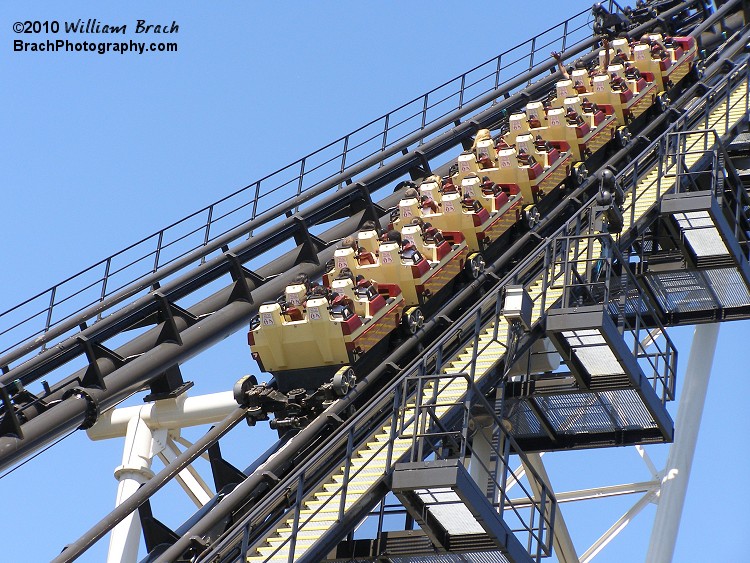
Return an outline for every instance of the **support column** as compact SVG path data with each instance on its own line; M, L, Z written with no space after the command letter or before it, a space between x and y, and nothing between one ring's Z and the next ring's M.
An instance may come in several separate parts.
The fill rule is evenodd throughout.
M579 563L575 548L566 523L561 512L559 504L557 504L554 519L553 542L555 551L560 562L563 563ZM553 491L549 476L544 465L540 454L536 453L525 454L531 467L539 476L549 490ZM532 478L528 480L536 500L541 498L541 490L536 480Z
M646 562L663 563L672 561L691 468L709 381L712 364L718 338L719 323L696 326L686 371L676 419L675 440L671 447L661 484L658 506L650 541Z
M481 490L487 493L490 481L490 474L488 470L492 471L493 465L491 460L492 454L492 428L479 428L474 436L472 443L472 458L469 466L470 474ZM497 499L491 499L493 502Z
M119 481L117 493L116 507L123 503L154 475L151 466L153 457L158 455L164 458L165 464L177 457L179 451L169 437L169 433L186 427L219 422L238 407L231 391L187 398L186 393L171 399L163 399L146 405L114 409L104 412L95 425L86 431L91 440L125 437L122 465L115 469L115 477ZM138 554L141 538L141 524L138 512L134 511L111 530L107 563L135 563L138 559ZM210 500L213 493L200 476L191 466L181 472L177 478L197 505L201 506Z
M119 482L116 501L117 507L134 493L144 483L152 477L151 463L154 440L154 433L140 416L134 416L128 421L122 465L115 469L114 473ZM141 524L138 512L134 511L115 527L111 532L107 563L134 563L138 561L138 555L141 533Z

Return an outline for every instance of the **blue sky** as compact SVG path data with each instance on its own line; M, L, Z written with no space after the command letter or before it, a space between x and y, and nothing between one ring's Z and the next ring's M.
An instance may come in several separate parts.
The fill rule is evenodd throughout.
M417 2L289 2L279 6L268 3L175 1L114 3L5 0L0 6L1 129L5 139L0 157L3 228L0 250L4 271L0 304L1 311L392 109L590 5L591 1L525 2L504 12L499 4L483 6L455 1ZM749 460L743 438L750 419L742 400L750 391L743 351L748 333L747 323L729 323L723 326L674 561L741 561L739 530L749 523L745 509L750 495L741 485ZM4 561L48 560L106 514L113 507L116 484L111 472L120 462L122 443L93 443L80 432L0 481L0 489L13 508L6 507ZM132 33L139 18L154 24L179 23L179 33L148 39L178 42L177 53L13 53L15 21L74 21L80 18L129 27L127 39L141 40ZM647 473L620 475L627 462L639 467L633 449L548 456L554 486L559 490L648 479ZM241 333L183 366L184 377L196 381L195 394L230 389L235 380L255 369ZM626 498L581 508L589 511L572 522L579 509L564 507L580 554L636 499ZM644 558L654 510L651 506L598 557L597 561L628 562ZM253 461L256 443L271 439L273 434L256 426L233 440L240 446L228 457L241 468ZM155 503L154 513L175 527L191 512L188 503L174 495ZM675 331L682 372L688 359L690 330ZM83 560L100 561L105 557L106 541L100 542ZM658 460L666 454L666 447L649 449Z

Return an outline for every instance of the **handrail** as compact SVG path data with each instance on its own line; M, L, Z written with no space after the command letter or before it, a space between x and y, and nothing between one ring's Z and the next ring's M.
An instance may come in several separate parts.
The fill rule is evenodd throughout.
M508 284L524 283L523 276L535 270L541 256L544 261L545 248L550 247L557 238L580 233L580 227L582 223L588 224L594 218L586 218L596 203L596 197L592 197L589 201L585 202L578 211L540 245L537 252L523 260L481 299L462 315L462 319L469 319L472 325L476 316L482 316L484 311L497 306L498 299L497 291ZM463 343L471 342L474 333L466 330L466 322L458 322L450 327L413 362L402 371L398 379L382 391L381 397L390 396L403 379L418 375L425 365L431 364L437 372L441 365L434 365L436 361L444 365L447 360L442 353L443 347L455 347L456 341ZM658 138L616 176L620 182L636 176L637 163L658 146ZM731 92L730 81L735 82L740 79L748 80L750 76L747 64L741 66L737 75L725 77L719 84L726 86L727 99ZM686 113L670 126L664 134L692 125L697 116ZM664 387L664 392L659 396L662 401L670 399L673 391L671 379ZM379 402L367 406L356 418L371 416L374 409L380 406ZM698 101L697 108L701 105L714 106L709 100L709 92ZM300 466L288 479L294 479L298 472L303 471L314 460ZM266 507L273 503L272 497L266 497L261 504ZM624 186L626 193L633 190L637 182ZM242 521L254 520L255 510ZM668 349L673 349L673 345L665 333ZM701 113L700 117L707 117L709 113L708 108ZM225 546L228 538L219 543ZM467 338L467 332L472 335Z
M419 145L446 130L445 123L436 129L432 126L457 109L461 109L509 83L529 69L543 71L552 66L547 56L535 63L535 39L559 32L561 36L548 39L536 50L559 44L565 46L576 44L590 34L586 21L580 22L587 9L559 24L444 83L344 136L166 227L26 300L0 313L0 338L11 342L0 344L1 368L18 358L6 353L32 340L44 351L52 338L74 327L86 321L99 320L106 309L152 286L182 267L182 258L189 257L191 263L204 261L207 256L227 243L222 237L271 210L276 210L270 219L283 215L288 209L280 204L293 196L307 193L349 171L354 177L356 166L377 156L381 166L409 144L404 142L420 131L426 133L418 139ZM240 230L233 240L252 233ZM443 107L448 100L454 101L450 108ZM517 56L510 63L504 62L509 56ZM409 128L405 126L414 121L419 122Z

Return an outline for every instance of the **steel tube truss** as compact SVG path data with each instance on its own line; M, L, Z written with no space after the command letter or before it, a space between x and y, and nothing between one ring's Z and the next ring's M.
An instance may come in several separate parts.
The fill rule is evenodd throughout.
M645 186L640 185L636 180L629 191L633 192L635 192L628 196L628 197L632 199L637 199L635 198L643 197L643 190L647 188L650 188L651 185ZM713 114L709 111L701 110L701 112L703 112L700 117L704 117L711 118ZM176 544L173 551L170 551L168 555L173 556L178 553L180 548ZM635 215L631 213L630 216L631 221L634 223L636 218L640 220L640 215ZM455 338L456 334L456 333L449 330L447 334L451 338ZM526 267L528 268L529 267L533 265L529 263L525 263L520 266ZM428 351L421 361L423 362L425 357L431 355ZM462 323L458 323L461 324L461 328L465 330L467 327ZM724 109L720 110L722 111L721 115L723 116L726 111L725 107ZM740 85L746 87L746 84L744 83L740 80ZM731 90L727 92L727 97L729 97L732 92ZM580 217L577 217L578 223L580 226ZM226 546L221 548L218 547L216 548L222 550L226 548ZM649 209L653 206L650 204L646 207ZM742 103L746 102L741 96ZM457 344L454 342L451 343L454 344L454 348ZM434 361L434 355L430 361ZM243 526L247 526L247 524L244 524L240 526L242 527ZM466 318L474 318L472 317L471 316L472 312L469 317ZM736 86L738 82L735 82L734 86ZM693 107L700 107L700 103L699 105ZM684 122L680 125L684 126ZM656 201L655 197L652 201ZM638 174L636 174L635 177L638 177ZM570 225L570 223L569 222L566 226ZM745 81L746 79L746 73L745 75ZM473 309L474 312L477 309ZM734 126L733 123L732 126ZM466 334L466 332L463 333Z
M82 331L36 357L12 369L1 377L8 396L5 402L6 413L15 412L19 406L26 411L20 416L4 417L4 428L12 435L9 439L0 438L0 457L6 465L64 432L83 423L89 424L95 417L97 408L102 409L114 404L123 397L120 392L129 394L159 374L143 372L129 381L126 392L118 382L117 393L111 393L105 379L123 363L150 350L165 338L178 338L181 329L198 317L212 314L228 299L246 299L263 302L263 296L278 293L278 286L286 278L282 276L271 286L263 284L258 295L249 294L257 284L265 281L262 276L243 270L238 255L249 256L250 248L263 249L278 243L283 232L287 237L307 233L306 245L292 257L292 262L299 261L302 250L307 250L306 258L313 262L298 266L313 275L321 269L315 268L314 249L317 240L310 237L307 229L318 221L328 218L334 211L325 198L314 205L304 219L285 221L229 251L223 248L224 254L182 277L179 286L170 285L172 293L168 296L166 287L139 300L137 305L104 318L91 327L81 326ZM488 108L468 122L453 129L451 135L443 135L422 145L419 150L403 157L329 197L337 200L340 209L355 199L360 199L371 188L384 183L439 154L470 136L477 127L491 126L506 109L522 103L527 98L517 94ZM187 313L174 309L174 298L191 292L229 270L235 280L232 287L207 300ZM24 388L29 382L37 380L56 367L84 354L90 362L86 372L74 375L41 394L31 393ZM111 336L133 326L140 326L148 320L165 318L170 322L120 350L109 350L104 343ZM52 407L58 409L67 401L57 402L64 397L78 397L78 406L68 403L68 409L55 417L51 416ZM49 424L40 424L21 435L21 425L40 414ZM547 88L555 77L551 76L536 83L525 95ZM257 216L255 226L261 225L265 219ZM175 365L163 365L162 374ZM471 106L462 106L463 112L475 109ZM583 49L591 43L583 42L579 47ZM670 14L681 11L675 8ZM292 204L299 208L299 201ZM252 314L252 306L246 314ZM170 324L176 320L176 328Z
M340 498L337 506L338 518L326 532L318 534L322 540L313 546L306 557L313 558L318 557L335 544L345 531L350 529L359 518L373 507L387 492L387 487L378 482L368 493L349 506L347 498L360 492L353 490L346 490L353 474L353 468L351 464L347 465L344 460L352 458L357 443L364 443L372 437L380 434L375 433L384 427L378 425L386 422L393 404L389 400L395 400L397 385L407 385L408 381L416 381L426 378L443 378L442 371L444 370L455 380L461 374L466 374L471 384L477 387L480 395L488 392L498 382L497 375L504 369L503 364L509 328L502 318L500 305L502 301L503 287L508 284L521 285L532 295L534 312L533 314L534 320L530 333L521 340L518 353L521 353L529 348L535 339L539 338L544 332L544 323L548 309L553 306L562 295L559 276L560 272L555 269L555 261L551 258L559 248L542 245L541 253L524 260L505 277L492 287L488 296L469 308L467 314L454 321L449 318L440 320L434 320L429 326L435 328L442 323L448 324L448 330L439 336L435 344L431 346L409 367L402 373L394 384L386 390L385 395L378 395L371 401L373 405L381 410L374 410L361 411L369 413L369 419L363 415L359 415L342 426L335 434L332 449L336 451L332 458L333 466L325 466L325 460L320 459L314 460L301 456L295 459L285 456L269 459L269 464L264 468L278 473L279 482L278 486L269 486L268 482L263 483L264 478L253 476L235 489L236 493L231 499L227 497L217 505L218 509L211 519L215 523L216 519L231 514L235 508L248 502L249 494L257 502L247 514L236 513L238 523L235 532L231 532L215 544L216 550L226 555L233 553L245 552L247 547L251 545L253 541L258 541L263 532L261 528L272 522L280 524L285 516L284 511L287 506L282 503L290 500L288 496L284 499L281 498L280 493L284 486L297 492L292 519L284 524L287 530L292 532L290 537L301 538L289 540L282 539L280 543L286 543L283 549L289 549L290 558L297 548L302 549L303 529L306 525L302 514L307 510L316 510L308 508L303 509L303 502L307 502L305 495L311 491L317 486L325 486L325 479L337 460L344 464L344 476L343 484L337 484L333 490L338 492ZM93 388L85 385L75 385L67 401L67 407L60 409L60 404L45 414L55 416L47 416L44 424L33 425L34 420L25 423L22 428L29 431L28 437L33 437L39 444L47 435L42 430L49 433L50 425L48 421L52 421L52 428L59 433L62 428L68 428L71 423L75 425L92 422L92 406L111 404L125 395L134 391L138 386L142 387L147 379L163 374L165 369L178 364L192 354L196 353L203 347L210 345L213 338L235 328L239 323L238 319L247 313L251 308L247 302L248 292L242 294L243 288L237 289L238 285L247 288L249 283L259 281L249 272L243 272L237 269L233 287L222 294L225 298L231 293L236 300L229 299L229 304L219 310L221 314L214 313L215 309L211 309L211 314L194 325L188 322L189 316L181 313L174 308L167 307L165 311L157 310L157 314L161 314L167 319L172 318L172 323L185 323L185 325L168 335L172 340L166 339L156 342L156 348L161 350L157 352L146 353L140 358L121 366L117 366L115 370L106 374L106 390ZM442 135L440 139L434 139L423 142L429 134L425 128L425 113L422 113L422 128L416 133L397 142L408 146L418 141L420 147L402 158L397 156L394 148L394 159L386 164L386 169L383 174L374 176L371 184L365 182L359 186L355 184L341 190L342 194L347 197L354 193L368 192L368 197L364 198L365 204L373 202L369 199L369 191L376 188L375 184L379 182L385 184L400 175L415 171L417 167L429 169L429 160L443 153L469 137L480 124L487 124L496 123L502 110L513 107L513 104L520 104L523 99L522 95L509 101L505 106L503 102L494 105L495 98L489 95L497 96L497 92L492 92L472 102L477 104L487 98L486 102L494 104L469 122L464 123L453 129L450 141L446 142ZM731 128L735 127L734 119L728 109L731 103L744 103L746 112L747 100L747 69L741 65L736 68L737 72L728 77L726 83L712 84L706 88L719 93L718 97L710 100L705 97L697 100L692 104L687 112L677 119L677 124L673 126L673 131L677 131L695 124L699 118L705 117L707 125L711 127L718 125L721 130L721 135L728 133ZM278 234L290 223L285 235L276 239L294 237L293 233L299 234L306 234L305 240L313 249L320 250L322 248L314 246L321 242L309 234L308 227L315 225L317 220L334 216L341 213L352 200L343 203L336 201L335 197L321 200L315 199L318 194L314 191L315 185L310 188L304 188L302 178L303 174L310 169L304 159L300 165L299 182L295 185L296 194L302 198L295 201L292 208L286 207L286 211L299 212L298 217L289 222L283 221L284 227L277 225L271 225L270 230ZM652 164L660 158L656 153L645 154L645 152L634 161L643 167L638 170L637 165L626 168L625 172L619 174L619 178L623 183L632 182L629 188L630 195L629 205L626 209L629 214L627 220L627 227L631 229L630 233L623 236L619 242L623 245L629 241L628 237L636 237L643 225L648 224L651 219L648 211L643 213L645 206L649 209L654 206L649 199L641 199L636 203L639 198L643 198L642 182L644 175L652 170ZM567 220L561 229L557 230L555 234L566 237L587 234L596 218L591 212L593 204L588 198L595 187L593 182L588 182L585 187L578 191L574 195L582 198L582 210L571 219ZM390 446L380 451L391 452L386 454L386 466L391 467L399 456L415 455L414 452L419 452L421 447L422 456L437 455L433 436L427 436L431 432L426 432L423 436L413 437L408 447L402 451L398 451L393 441L398 439L394 436L389 437ZM549 419L544 409L540 409L537 403L535 408L529 407L531 411L530 421L533 417L538 421L539 429L535 429L535 437L542 436L547 445L551 444L555 447L585 447L589 444L582 443L565 443L560 441L560 433L554 422ZM444 443L447 436L453 436L454 431L460 434L463 430L453 430L450 412L461 413L466 400L459 401L444 413L445 417L436 415L437 403L422 410L424 420L431 420L435 426L431 428L438 428L443 436L442 440ZM558 394L573 396L582 394L580 390L584 389L584 396L589 390L579 381L566 381L559 385L560 381L554 378L549 381L537 381L537 390L542 389L546 383L549 395ZM162 556L164 560L180 556L189 548L186 538L204 533L209 521L195 525ZM332 417L324 423L314 424L308 432L303 431L300 435L299 444L305 444L305 440L309 440L307 446L319 439L319 434L324 427L327 432L331 432L331 421L336 419ZM98 361L109 362L118 362L117 357L109 354L107 350L91 345L86 349L85 342L77 342L76 346L80 344L79 353L89 350L89 354ZM505 266L512 259L508 254L497 258L486 276L482 277L482 282L472 286L472 290L480 286L504 270ZM6 414L9 412L11 398L9 391L16 393L18 398L23 390L12 386L15 382L14 373L8 373L6 378L9 385L4 390L7 396L6 404ZM347 179L345 172L349 173L353 169L344 169L349 138L347 137L341 163L341 176L335 176L326 180L329 184L339 178L343 182L352 179L350 175ZM352 403L360 392L363 396L372 396L372 391L365 391L366 385L362 385L354 395L350 402L342 404L341 408L337 407L325 414L329 416L338 413L342 413L344 407ZM711 121L715 115L713 109L718 104L724 103L722 96L726 96L726 104L727 110L723 115L724 122ZM559 219L557 222L551 221L544 223L535 234L546 237L549 232L554 230L559 224ZM209 327L212 332L202 340L193 338L194 332L190 330L197 327ZM546 508L537 509L535 522L540 523L550 518L550 514L555 514ZM187 287L194 289L203 273L191 274L186 275ZM574 409L573 418L580 417L580 411L590 408L587 398ZM539 553L547 548L538 548L539 545L549 545L540 538L545 534L541 531L532 533L537 535L536 552ZM398 353L397 357L405 357L412 350L418 338L409 343L410 348L406 348ZM568 50L568 55L588 47L590 43L584 42ZM281 211L281 205L272 206L266 211L270 221L273 214ZM519 451L533 442L528 439L525 443L520 439L515 442ZM659 197L659 193L667 192L671 187L659 185L656 190L656 201ZM547 88L554 77L543 80L536 84L541 88ZM733 97L736 92L744 86L745 92L744 98L740 98L740 101ZM530 64L531 69L535 66L533 55L535 48L539 46L532 42ZM379 162L390 157L386 157L382 151L368 159L379 158ZM528 388L521 388L519 398L526 401ZM719 69L710 67L706 71L706 77L710 77ZM184 345L186 349L181 351L174 347L174 340L180 340L179 345ZM386 118L386 128L382 141L385 148L387 141L388 122ZM637 359L646 362L652 361L652 357L648 356L640 357L636 354ZM160 267L161 259L157 257L155 263L154 269L163 271ZM226 258L233 260L228 248L222 250ZM405 409L409 407L409 401L402 398L401 407ZM251 213L255 219L261 219L262 212L256 214L257 208ZM467 108L462 98L459 102L459 111ZM168 324L167 320L162 320L163 325L158 329L162 333ZM93 373L101 384L104 373ZM429 104L427 94L423 100L426 113ZM301 206L305 201L309 201L309 208L301 211ZM257 184L255 202L257 203L261 184ZM53 295L48 313L52 311L52 307L57 301ZM45 330L51 328L50 315L46 315L48 320ZM673 9L669 13L676 13L685 7L681 6ZM204 239L208 241L210 237L207 226ZM513 79L519 81L528 75L520 75ZM592 260L587 257L588 265L586 269L590 270ZM456 116L450 112L448 116L443 116L443 120ZM307 254L306 258L310 260L317 252ZM387 397L390 392L395 393L384 402L382 397ZM156 251L158 255L163 246L159 243ZM315 271L317 264L310 264L310 270ZM458 300L452 305L455 310L459 307ZM146 497L138 496L138 502L142 503ZM502 442L508 444L512 443L511 437ZM668 115L663 117L660 123L673 116ZM252 237L249 242L253 244L259 244ZM235 260L233 264L241 266L242 262ZM212 223L210 219L213 208L209 213L208 224ZM261 243L267 245L272 244L269 237L268 241ZM43 354L45 358L49 358L49 350ZM271 492L266 494L265 489L261 491L262 485ZM363 166L370 161L366 160L359 164ZM465 418L456 414L457 419L465 420ZM296 472L289 472L292 467L296 467ZM480 108L481 104L475 108L470 104L474 111ZM461 92L463 93L464 80L462 80ZM129 373L127 380L123 377L125 373ZM523 241L529 242L533 235ZM557 237L555 244L559 243L561 239ZM727 50L725 54L729 56L731 50ZM624 156L626 152L620 152L620 157ZM467 306L467 302L463 302L460 306ZM426 391L426 386L422 385L422 391ZM545 490L539 479L541 490ZM524 92L527 94L535 89L531 89ZM326 191L321 188L320 196ZM697 115L696 111L702 111L701 115ZM392 425L393 433L397 425ZM520 438L514 434L512 439ZM102 297L107 293L103 289ZM93 376L89 375L89 384ZM469 449L472 447L468 444L465 448ZM301 460L300 464L295 466L296 462ZM534 475L533 479L538 479L538 475ZM435 123L442 123L439 118ZM448 311L454 310L449 305ZM529 494L530 499L536 495ZM340 453L345 455L348 457L341 457ZM497 62L500 68L500 58ZM300 546L295 545L299 540ZM419 393L416 397L423 397ZM541 67L550 67L546 64ZM740 41L745 39L737 37ZM528 77L534 76L532 72ZM502 424L497 427L502 429ZM698 5L697 2L690 5ZM264 216L260 224L265 220ZM238 296L245 299L237 299ZM11 449L18 445L14 444ZM520 81L518 87L522 86ZM324 241L324 245L329 241ZM515 427L516 432L519 427ZM178 455L178 459L183 457ZM547 520L547 525L551 524ZM652 197L651 191L649 197ZM341 423L340 419L337 424ZM465 437L461 438L466 441ZM636 338L636 342L640 339ZM398 371L394 369L390 371ZM208 556L208 552L204 555Z

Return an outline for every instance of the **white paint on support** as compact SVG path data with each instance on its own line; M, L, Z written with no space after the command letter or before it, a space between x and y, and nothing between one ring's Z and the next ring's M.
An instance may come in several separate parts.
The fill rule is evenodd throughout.
M187 397L183 394L173 399L166 399L140 406L111 409L102 413L96 424L87 430L88 437L93 440L121 437L125 436L127 425L133 417L139 416L152 428L162 428L175 429L207 424L212 424L223 419L229 411L226 409L237 407L232 391L223 392L193 397Z
M139 417L135 416L128 422L122 465L115 469L115 477L119 480L116 503L117 507L133 494L144 483L154 475L150 467L153 454L153 448L154 442L152 429ZM138 553L141 531L141 526L139 514L135 511L130 514L113 529L111 534L107 562L112 563L135 563L138 559ZM158 432L166 433L165 429Z
M636 445L635 448L637 452L641 458L651 474L654 479L660 479L661 475L657 470L653 462L648 454L644 448L640 445Z
M470 475L485 494L488 489L490 481L490 475L488 470L492 470L492 465L491 458L493 449L491 444L492 436L492 428L479 428L473 436L472 445L472 457L469 466Z
M619 484L592 488L554 493L558 504L603 499L633 494L650 492L658 489L660 482L655 480L649 481ZM532 505L532 499L527 498L515 498L511 500L510 505L517 508L526 508Z
M230 391L195 397L188 397L184 394L172 399L165 399L141 406L107 410L87 433L92 440L125 437L125 442L122 463L115 471L118 486L116 506L124 502L154 475L151 466L153 457L158 455L166 464L180 454L174 441L180 441L180 428L215 423L221 421L237 407L232 391ZM141 532L139 513L135 510L112 530L107 561L111 563L134 563L138 560ZM197 505L201 506L211 499L213 492L191 465L179 474L178 481Z
M198 508L203 506L213 497L213 492L193 466L191 464L178 473L175 479ZM160 459L166 465L173 461L181 452L177 447L173 440L168 439L166 446L163 450L158 453Z
M551 513L545 515L553 521L553 547L560 563L579 563L575 548L566 523L559 506L559 504L555 504L555 513L553 519ZM546 468L542 460L541 455L535 453L531 453L526 455L529 464L552 494L554 494ZM536 480L532 478L529 482L536 500L541 499L541 488Z
M636 515L640 513L644 508L650 504L657 493L655 488L652 492L646 493L601 536L581 557L581 563L588 563L628 525Z
M671 446L663 476L656 515L651 535L646 562L663 563L672 561L697 440L715 351L718 338L719 323L707 325L698 325L695 329L676 419L675 442Z

